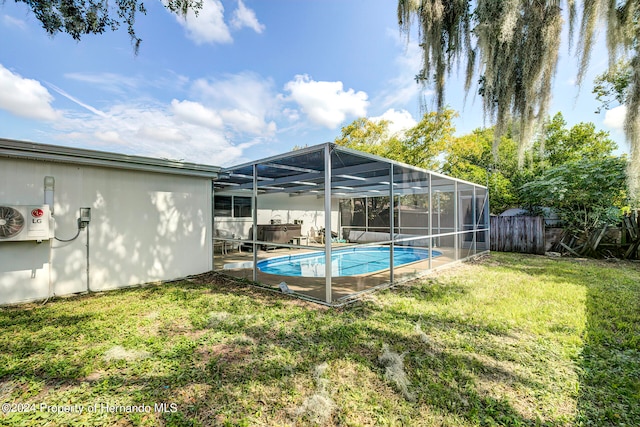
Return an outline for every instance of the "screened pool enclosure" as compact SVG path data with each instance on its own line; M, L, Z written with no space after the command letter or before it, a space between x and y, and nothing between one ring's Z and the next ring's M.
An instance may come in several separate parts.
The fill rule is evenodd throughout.
M251 280L324 303L340 304L361 293L420 276L431 270L489 251L489 213L486 187L327 143L224 169L214 184L214 268L227 274Z

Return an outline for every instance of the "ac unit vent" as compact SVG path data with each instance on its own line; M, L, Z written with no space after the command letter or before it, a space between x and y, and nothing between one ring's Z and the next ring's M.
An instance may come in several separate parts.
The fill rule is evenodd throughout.
M0 239L6 239L15 237L24 229L25 223L24 216L18 210L13 207L5 206L0 206Z

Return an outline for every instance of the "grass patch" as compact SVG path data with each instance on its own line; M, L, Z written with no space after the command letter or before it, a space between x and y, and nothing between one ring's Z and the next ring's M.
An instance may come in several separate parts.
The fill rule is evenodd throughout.
M416 283L387 290L343 309L330 309L210 277L197 282L183 282L55 300L44 306L34 305L0 309L0 401L10 403L9 412L0 415L0 425L100 426L323 425L512 426L635 425L640 418L640 272L639 264L572 260L510 254L493 254L485 259L448 270ZM84 411L61 412L72 405Z

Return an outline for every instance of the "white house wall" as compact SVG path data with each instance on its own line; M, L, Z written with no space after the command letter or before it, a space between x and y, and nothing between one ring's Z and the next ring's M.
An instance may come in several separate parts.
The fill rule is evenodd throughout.
M276 194L262 195L258 197L258 224L269 224L271 220L279 220L284 224L293 224L295 220L302 221L301 233L306 236L312 227L316 230L324 227L324 199L315 195L290 197L287 193L274 193ZM332 206L332 224L337 228L338 215L337 206L337 201L333 201Z
M89 237L90 286L92 291L106 290L155 281L168 280L212 270L211 219L211 183L210 179L156 173L38 161L2 158L0 162L0 205L27 205L42 204L44 199L44 176L55 177L54 213L56 237L67 240L76 234L79 207L91 207L91 222L88 230L83 230L77 239L68 243L56 241L34 242L0 242L0 304L15 303L48 297L50 282L55 296L87 291L87 233Z
M311 229L318 230L324 227L324 199L315 195L290 197L287 193L273 193L275 194L259 195L258 200L257 224L269 224L273 220L278 220L284 224L292 224L296 221L302 221L301 230L301 235L308 235ZM248 239L252 225L252 218L239 218L215 217L215 229L225 232L223 237L228 237L228 233ZM337 200L332 200L332 222L334 231L338 230L339 213Z

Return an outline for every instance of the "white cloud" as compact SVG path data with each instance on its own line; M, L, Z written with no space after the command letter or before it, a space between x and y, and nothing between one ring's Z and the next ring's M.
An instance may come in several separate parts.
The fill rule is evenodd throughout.
M233 107L251 111L256 114L263 114L270 108L275 101L275 96L273 92L273 82L269 79L265 79L255 73L247 72L224 76L226 78L209 80L207 79L198 79L192 84L191 92L194 97L198 97L208 103L215 103L223 108L228 107Z
M49 91L36 80L24 78L21 76L10 71L0 64L0 108L5 110L12 114L22 117L40 120L54 120L60 117L60 113L55 110L51 105L53 98Z
M223 127L223 120L217 112L207 108L199 103L186 100L184 101L179 101L175 99L171 101L172 110L175 115L186 122L214 129L219 129Z
M389 80L386 85L386 89L376 95L375 105L379 105L383 108L388 108L399 105L405 105L412 102L415 103L418 96L426 96L431 95L435 92L426 89L415 81L415 76L420 70L422 66L422 53L419 45L415 42L406 43L405 39L395 31L388 30L388 35L394 39L398 47L402 48L402 52L398 54L394 60L397 72L397 76Z
M135 134L136 137L140 137L144 139L148 139L161 144L164 142L175 143L187 143L190 137L182 131L179 127L166 125L167 126L158 125L157 123L153 125L144 124L140 126Z
M228 125L238 132L244 132L256 135L265 134L272 135L276 130L276 125L273 121L266 123L264 119L249 112L235 109L233 110L222 110L220 113L227 125Z
M27 29L27 25L25 21L18 19L8 15L4 15L3 14L2 19L3 24L9 27L17 28L21 30L25 30Z
M63 119L56 122L54 127L66 143L72 139L75 145L88 146L100 145L100 149L125 153L219 165L230 165L242 159L243 152L246 148L273 138L277 129L275 122L268 117L277 114L278 105L272 82L250 73L228 76L224 79L213 81L202 79L194 81L190 89L192 96L187 99L174 99L167 103L147 99L143 101L117 104L98 110L66 93L64 95L85 109L74 112L69 110Z
M95 114L101 116L105 116L105 113L85 103L69 94L65 91L50 83L47 83L52 89L61 95L65 97L75 103L85 108Z
M202 6L197 15L191 8L187 13L186 17L176 15L177 21L186 29L188 38L192 40L197 44L216 43L229 43L233 41L228 27L224 20L224 8L220 0L203 0Z
M99 131L94 133L94 136L102 142L112 144L122 144L122 141L120 136L118 132L114 131Z
M72 80L90 84L92 87L96 87L106 91L117 93L125 93L129 94L132 89L137 89L141 84L140 79L115 73L80 73L77 72L73 73L68 73L64 75L67 78Z
M191 8L185 16L177 14L175 16L178 23L184 27L186 31L187 37L197 44L231 43L233 40L229 27L225 21L224 16L224 7L221 0L203 0L202 6L197 15ZM239 30L243 28L249 28L260 34L264 31L265 25L261 24L256 16L254 10L247 8L242 0L238 0L238 6L234 11L230 23L231 27L235 30ZM166 0L162 2L166 4Z
M405 131L415 126L418 123L408 111L403 109L399 111L393 109L389 109L379 116L370 118L371 121L377 122L382 120L386 120L389 122L388 129L390 135L395 135L402 137Z
M355 117L365 116L369 104L367 94L362 91L356 92L352 89L344 91L342 82L314 81L307 75L297 75L294 80L287 83L284 89L290 92L289 100L296 102L312 122L333 129L337 128L348 116Z
M265 26L259 22L253 10L246 7L242 0L238 0L238 8L234 12L233 17L231 21L231 25L236 29L240 29L246 27L253 29L257 33L261 33L265 30Z
M299 120L300 119L300 115L299 111L295 109L285 108L284 108L282 112L283 115L290 121L294 122Z
M622 105L606 111L604 120L603 124L608 127L613 129L616 131L624 131L624 122L626 117L627 107Z
M174 91L181 91L188 85L190 81L188 77L177 73L171 70L166 70L166 74L155 76L151 79L140 74L134 75L127 75L118 73L104 72L91 73L75 72L65 73L64 77L72 81L88 85L92 90L98 89L106 92L110 92L124 97L130 99L136 95L144 95L143 90L152 88L165 90L167 87Z
M68 113L63 119L56 122L54 126L58 133L57 138L67 145L71 139L76 146L95 147L105 150L161 158L165 158L217 165L226 165L236 163L242 157L243 145L233 143L224 129L207 128L195 123L186 122L183 117L194 110L196 118L201 111L198 107L193 108L194 103L176 102L166 105L153 103L123 104L115 105L105 110L105 117L86 112ZM238 139L246 141L245 137L239 136ZM175 113L176 107L180 114Z
M29 118L52 120L50 126L52 137L62 144L161 158L180 159L193 162L220 165L230 165L244 159L243 152L249 147L272 140L278 128L272 117L281 117L279 100L271 81L249 72L227 76L223 79L213 81L202 79L194 81L189 89L191 96L166 102L147 97L131 97L125 102L114 101L109 105L98 109L48 82L49 89L67 98L79 107L56 111L49 104L54 98L39 81L22 78L0 66L0 107ZM75 76L77 80L111 80L111 76Z
M268 120L278 109L277 96L274 92L272 80L264 79L254 73L241 73L229 76L224 79L215 80L199 79L194 82L191 89L192 96L196 98L205 106L216 110L223 119L225 123L240 132L248 132L256 135L265 134L271 134L275 129L275 123Z

